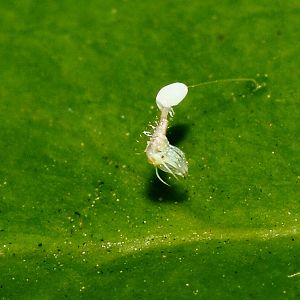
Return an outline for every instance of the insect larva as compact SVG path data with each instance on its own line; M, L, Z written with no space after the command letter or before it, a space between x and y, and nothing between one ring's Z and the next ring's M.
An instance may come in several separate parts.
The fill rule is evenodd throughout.
M164 183L168 185L165 181L162 180L158 173L158 168L173 175L176 179L176 175L184 177L188 172L188 167L185 155L179 148L170 144L166 136L168 124L168 114L174 115L172 107L180 103L187 94L188 88L184 83L174 83L162 88L157 95L156 102L161 112L160 120L158 124L154 129L153 133L150 139L147 143L147 146L145 150L149 163L155 166L157 177Z
M179 103L184 99L188 92L188 88L192 88L204 85L223 82L244 81L253 82L255 85L255 91L262 87L254 79L248 78L239 78L235 79L225 79L206 82L188 86L183 83L176 82L168 85L160 89L156 97L156 103L161 112L160 120L151 135L147 131L147 136L150 136L150 140L147 142L147 146L145 150L149 163L155 167L157 177L165 184L168 185L159 175L158 170L159 169L172 175L176 178L179 176L185 177L188 172L188 164L184 152L175 146L170 144L166 136L168 124L168 115L174 116L173 106L179 105Z

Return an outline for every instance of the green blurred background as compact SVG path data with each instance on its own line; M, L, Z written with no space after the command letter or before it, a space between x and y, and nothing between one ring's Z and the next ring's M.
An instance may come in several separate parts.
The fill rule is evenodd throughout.
M20 1L1 1L0 6L0 299L300 299L299 221L300 143L299 139L300 59L300 2L264 0L190 1L71 0L51 1L24 0ZM255 92L249 83L223 83L191 89L186 99L178 106L169 133L170 140L185 152L189 163L189 177L178 181L164 176L172 187L166 187L156 179L154 169L147 161L144 152L147 139L143 134L158 117L155 95L162 86L177 81L192 84L217 79L253 77L265 87Z

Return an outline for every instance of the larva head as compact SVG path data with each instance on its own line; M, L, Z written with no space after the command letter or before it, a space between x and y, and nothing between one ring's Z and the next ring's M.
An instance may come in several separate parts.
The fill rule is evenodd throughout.
M179 149L178 147L171 145L169 145L169 146L164 153L161 153L162 160L160 165L158 167L162 170L166 172L170 173L174 176L178 175L184 177L187 175L188 171L188 165L185 156L184 152Z
M166 108L170 108L177 105L184 99L188 92L188 88L184 83L176 82L163 87L159 91L156 97L156 103L160 110L164 107Z
M183 177L187 175L188 171L188 167L185 155L180 149L174 146L169 144L169 145L160 151L152 151L147 153L149 163L160 169L165 172L169 173L176 177L176 175L181 176Z

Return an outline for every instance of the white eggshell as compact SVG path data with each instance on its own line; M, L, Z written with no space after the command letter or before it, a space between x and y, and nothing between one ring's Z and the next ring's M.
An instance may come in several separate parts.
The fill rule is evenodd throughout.
M163 87L159 91L156 97L156 102L159 108L166 107L171 107L177 105L184 99L188 92L188 88L184 83L176 82Z

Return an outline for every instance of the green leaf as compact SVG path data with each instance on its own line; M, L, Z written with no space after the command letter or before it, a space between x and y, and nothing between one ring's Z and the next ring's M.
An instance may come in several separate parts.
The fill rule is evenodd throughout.
M0 35L0 162L0 299L230 299L298 299L300 295L299 183L300 179L299 102L300 3L296 1L133 1L27 1L5 1L1 2ZM158 120L159 113L155 103L155 95L162 86L177 81L190 85L212 80L230 78L253 78L263 87L255 92L252 83L238 82L224 82L190 89L187 97L175 110L168 134L170 141L184 151L189 163L189 177L178 181L160 173L171 186L167 187L156 179L154 168L148 163L144 151L148 139L142 133Z

